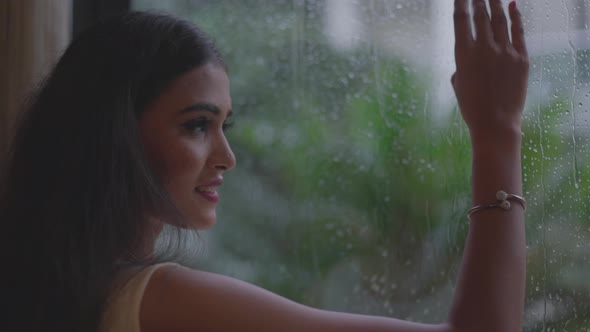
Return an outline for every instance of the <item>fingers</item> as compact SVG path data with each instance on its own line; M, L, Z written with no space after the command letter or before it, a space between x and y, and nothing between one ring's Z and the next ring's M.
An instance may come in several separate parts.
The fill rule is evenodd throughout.
M454 24L455 32L455 39L457 47L462 48L469 45L473 42L468 5L468 0L455 0Z
M504 46L508 45L510 41L508 31L507 20L503 9L501 0L490 0L490 7L492 15L491 22L494 38L497 44Z
M486 5L484 0L473 0L474 24L476 32L476 41L479 42L491 41L494 40L493 33L490 23L490 18L487 10Z
M473 7L473 19L475 28L475 42L507 46L511 44L508 29L507 17L504 13L501 0L489 0L491 12L491 19L486 6L486 0L471 0ZM454 15L455 35L456 45L457 49L464 49L469 46L474 42L472 35L468 5L468 0L455 0L455 11ZM511 1L509 8L509 12L511 23L512 44L515 50L524 57L528 56L524 34L522 17L516 5L515 1Z
M528 53L525 40L523 23L521 14L516 5L516 2L513 1L509 7L509 13L511 20L511 25L512 43L515 50L524 57L528 57Z

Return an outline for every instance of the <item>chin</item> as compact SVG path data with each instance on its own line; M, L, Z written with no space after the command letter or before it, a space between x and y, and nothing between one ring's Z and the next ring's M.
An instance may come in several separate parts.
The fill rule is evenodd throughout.
M216 223L216 221L205 222L202 220L201 220L195 224L194 227L197 230L207 230L212 228Z
M216 224L217 218L215 211L213 211L213 212L209 214L196 216L192 219L194 221L189 225L193 228L197 230L207 230L211 228Z

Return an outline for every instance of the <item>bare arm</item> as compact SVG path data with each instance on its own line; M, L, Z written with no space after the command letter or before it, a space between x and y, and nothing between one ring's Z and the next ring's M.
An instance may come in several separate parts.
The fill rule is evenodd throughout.
M149 283L143 298L140 317L142 332L162 331L177 332L199 331L208 332L383 332L403 331L408 332L450 332L445 325L438 326L412 323L383 317L339 313L315 309L296 303L253 285L231 278L211 273L191 270L180 266L164 266L156 271Z
M142 303L140 318L142 331L271 332L448 332L494 331L511 332L520 331L524 298L525 258L524 212L517 203L510 210L486 209L473 216L448 324L436 325L418 324L387 318L330 312L306 307L239 280L180 267L166 266L155 272L147 287ZM457 71L453 78L453 84L464 119L470 130L473 149L473 205L486 204L494 201L496 191L501 189L514 194L521 194L520 143L521 139L520 126L528 76L528 61L520 16L515 8L511 8L513 41L508 40L507 24L498 0L491 0L492 18L486 13L484 0L473 0L476 10L475 16L476 38L472 39L467 12L467 0L455 0L456 12L455 18Z
M524 106L528 75L528 58L523 34L521 17L515 6L511 5L509 10L512 23L512 43L508 36L508 28L499 0L490 0L491 20L488 14L483 0L473 0L476 39L472 38L467 13L467 0L456 0L455 22L457 71L452 80L463 116L470 130L473 152L472 205L493 203L498 189L521 196L521 114ZM526 259L524 218L523 207L513 202L511 210L489 209L478 212L472 216L462 264L449 320L454 329L461 331L499 331L512 332L521 331L525 284L525 265Z

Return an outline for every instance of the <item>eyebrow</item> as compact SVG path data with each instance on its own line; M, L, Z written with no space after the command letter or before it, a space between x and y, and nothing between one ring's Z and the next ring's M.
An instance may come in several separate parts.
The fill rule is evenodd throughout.
M198 103L196 103L185 108L178 113L182 114L190 112L195 112L204 111L212 113L215 115L219 115L221 112L219 108L215 105L210 103L202 102ZM233 113L231 110L227 113L229 118Z

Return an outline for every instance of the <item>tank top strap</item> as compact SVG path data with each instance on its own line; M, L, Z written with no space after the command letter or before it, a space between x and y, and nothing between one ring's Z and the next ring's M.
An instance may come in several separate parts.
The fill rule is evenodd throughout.
M145 267L124 271L117 280L118 286L113 288L113 292L109 297L105 305L101 321L100 332L140 332L140 309L141 303L145 289L153 273L160 267L168 265L179 265L175 263L160 263Z

